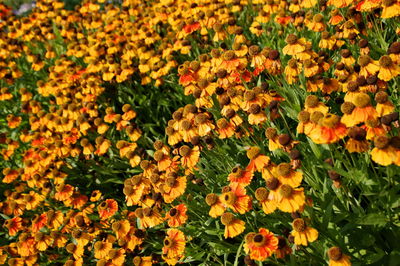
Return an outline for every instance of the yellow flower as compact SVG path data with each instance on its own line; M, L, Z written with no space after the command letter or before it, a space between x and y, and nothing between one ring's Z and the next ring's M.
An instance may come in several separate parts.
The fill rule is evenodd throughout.
M294 238L294 242L296 245L300 245L307 246L309 242L314 242L318 237L318 232L316 229L307 226L305 220L301 218L298 218L293 221L292 226L293 226L293 230L291 234Z

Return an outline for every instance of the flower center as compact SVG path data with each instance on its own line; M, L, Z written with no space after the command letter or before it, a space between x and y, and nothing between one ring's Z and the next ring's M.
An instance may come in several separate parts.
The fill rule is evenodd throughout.
M370 63L371 59L368 55L363 55L359 57L359 62L360 66L364 67L368 65Z
M266 180L266 182L267 188L271 190L275 190L279 185L279 180L277 178L273 177Z
M224 194L223 198L227 205L233 205L235 202L237 198L235 194L233 193L235 192L228 192L224 193Z
M169 211L170 216L173 217L177 215L178 213L177 209L173 208Z
M282 163L278 165L277 170L277 174L280 176L285 176L289 174L291 168L289 163Z
M217 202L218 198L218 196L216 194L212 193L213 194L208 194L206 197L206 201L207 205L211 206L215 204Z
M269 193L267 189L262 187L258 188L255 192L255 196L258 201L263 201L267 200Z
M390 67L393 63L390 57L388 56L382 56L379 60L379 62L380 66L385 67Z
M264 246L266 241L266 238L261 234L256 234L253 238L253 242L256 246L261 247L259 246Z
M168 177L166 180L166 185L170 187L174 187L176 185L177 181L175 177Z
M388 137L384 136L377 136L376 138L375 136L374 143L375 147L379 148L377 149L382 149L386 148L389 144L390 140Z
M280 195L284 197L285 198L287 198L291 196L293 192L293 188L289 185L285 184L281 186L279 191Z
M168 248L171 248L173 244L173 240L169 238L166 238L164 241L164 246Z
M327 114L321 121L322 126L330 128L334 128L340 120L340 119L337 115L331 114Z
M286 42L291 45L295 44L296 43L298 39L296 35L292 34L289 34L286 39Z
M251 147L247 152L247 157L251 160L255 158L259 155L260 152L260 148L258 147Z
M341 111L345 114L351 114L355 107L355 105L353 103L349 102L344 102L341 106Z
M341 259L343 254L342 253L342 252L339 247L333 247L328 250L328 255L329 259L334 260L332 261L337 261Z
M234 215L231 213L224 213L221 217L221 223L226 226L230 225L233 221L234 219Z
M305 101L305 105L308 107L313 108L318 106L319 102L319 100L317 96L313 95L309 95L309 97L308 95Z
M243 170L238 166L234 167L232 170L232 174L233 172L234 177L240 177L242 174Z
M306 225L304 220L300 218L298 218L293 221L293 226L294 230L298 232L302 232L306 229Z
M131 180L132 185L134 185L134 186L139 184L140 183L142 179L142 175L136 175L132 177Z
M189 146L185 145L181 147L180 146L179 152L181 156L185 157L189 155L191 151L191 148Z
M368 106L370 103L370 98L368 94L364 93L358 93L354 99L354 105L361 108Z

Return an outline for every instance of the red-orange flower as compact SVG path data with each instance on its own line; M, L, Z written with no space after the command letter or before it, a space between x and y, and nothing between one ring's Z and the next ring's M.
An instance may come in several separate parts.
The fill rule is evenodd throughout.
M220 197L221 200L224 205L236 212L243 214L250 210L251 208L251 198L247 195L246 194L246 190L243 184L239 183L231 183L227 189L228 191L223 193Z
M9 235L12 236L16 235L18 231L22 230L23 226L22 225L22 218L20 217L14 217L14 218L6 220L4 224L7 228L9 231Z
M253 173L250 171L241 169L239 166L237 166L233 168L231 173L228 176L228 180L231 182L236 182L241 183L246 186L249 185L253 177Z
M168 213L167 212L166 218L168 221L168 225L171 227L175 227L183 225L186 222L187 218L188 218L186 214L187 208L184 204L179 204L179 205L173 208L172 207Z
M101 219L107 219L115 214L118 210L118 203L113 199L108 199L104 201L98 206L98 209L99 215Z
M246 169L247 170L253 172L256 170L260 172L262 169L270 163L270 158L267 156L260 153L260 150L262 150L258 147L251 147L247 152L247 156L250 160L250 162Z
M315 143L320 144L327 144L334 143L345 137L347 134L347 129L345 125L340 122L340 118L338 116L331 114L326 114L325 117L320 120L320 124L311 131L309 136Z
M277 250L278 246L278 238L273 235L269 230L264 228L260 228L258 233L253 232L248 234L245 238L244 251L249 254L251 259L259 261L263 261L269 257Z
M165 239L164 240L164 245L162 249L162 251L165 257L169 259L174 259L179 260L183 255L185 248L186 242L184 233L179 230L175 229L171 229L167 231L167 235Z

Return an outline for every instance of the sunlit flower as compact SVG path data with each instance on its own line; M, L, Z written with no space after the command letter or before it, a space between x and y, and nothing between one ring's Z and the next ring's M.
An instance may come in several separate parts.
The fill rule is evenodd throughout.
M111 199L108 199L104 201L98 206L98 209L99 215L101 219L107 219L115 214L118 210L118 204L115 200Z
M167 235L164 241L164 245L162 249L163 254L168 258L170 259L172 258L178 260L182 257L184 252L186 243L185 236L180 230L174 229L170 229L167 231Z
M187 218L186 210L187 212L187 208L184 204L180 204L170 209L166 216L166 218L168 221L168 225L171 227L175 227L183 225L186 221L188 217Z
M294 238L294 242L296 245L300 245L307 246L309 242L314 242L318 237L318 231L315 229L311 227L307 226L305 220L301 218L298 218L293 221L292 226L293 226L293 230L291 234Z
M225 238L231 238L235 237L240 234L245 230L245 222L237 218L231 213L224 213L221 217L221 223L225 226L224 235Z
M214 218L215 218L222 215L225 211L225 208L223 204L218 195L214 194L215 193L211 193L207 195L205 200L207 204L207 205L211 207L209 213L210 216Z
M227 189L228 191L223 193L220 197L221 202L227 207L238 213L243 214L247 212L247 211L251 209L251 198L247 195L246 194L246 190L244 185L240 183L231 183Z
M269 257L277 250L278 246L278 238L273 235L269 230L264 228L260 228L258 233L251 233L247 234L245 238L244 249L247 254L250 254L250 258L259 261L264 261Z
M327 252L329 259L329 266L349 266L351 265L350 258L348 255L343 254L340 248L338 247L331 247Z

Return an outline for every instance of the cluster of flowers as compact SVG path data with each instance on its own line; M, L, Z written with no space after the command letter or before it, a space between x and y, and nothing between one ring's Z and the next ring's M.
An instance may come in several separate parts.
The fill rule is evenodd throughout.
M236 238L246 231L245 217L254 209L262 210L264 216L278 211L292 215L292 231L280 236L262 227L243 236L246 265L254 265L254 260L264 261L273 255L279 259L318 239L318 231L312 227L305 208L312 207L312 201L306 195L297 140L291 131L284 133L273 122L286 119L281 107L286 101L281 88L272 88L267 79L281 79L282 87L314 93L305 98L304 108L298 114L297 133L307 135L315 144L333 144L347 138L344 144L349 152L370 153L372 160L381 165L400 164L400 139L397 135L398 115L390 98L390 84L400 73L400 43L394 42L377 56L369 51L373 50L365 37L370 26L363 22L363 13L371 12L385 20L400 15L400 3L396 1L330 1L319 3L321 10L330 9L329 18L312 12L319 2L315 0L291 1L198 1L168 0L154 1L124 0L121 7L104 4L105 0L85 1L73 11L64 10L62 2L41 0L29 16L19 19L13 16L3 6L1 17L0 77L2 81L0 100L20 104L19 115L7 114L8 129L18 133L18 137L8 133L1 137L2 155L5 161L15 161L14 166L4 168L2 182L14 185L4 193L6 199L0 203L10 243L0 248L0 262L12 265L34 265L45 251L51 259L63 261L67 265L82 265L92 256L98 265L122 265L129 255L135 265L150 265L161 260L173 265L184 259L186 243L191 237L184 234L184 227L189 221L187 204L183 203L188 181L202 183L195 178L203 150L213 150L216 138L224 140L249 138L258 130L264 131L269 146L264 148L255 141L243 145L248 159L247 164L234 167L227 176L227 182L217 195L215 186L204 196L211 218L219 218L224 227L224 238ZM123 83L137 77L142 85L162 86L169 75L174 75L176 70L185 95L193 95L194 102L176 110L165 129L166 141L154 141L154 154L142 154L137 143L142 133L134 121L137 115L132 106L125 103L119 111L99 100L109 84ZM89 161L109 154L112 149L114 154L141 172L123 181L123 192L126 201L122 204L97 190L88 195L81 193L79 187L68 183L68 175L63 170L72 158ZM261 47L250 42L255 36L261 38L268 34L265 26L268 22L280 27L294 27L320 34L318 43L288 33L284 47ZM151 250L153 257L142 252L150 228L165 232L162 250ZM335 246L327 250L330 265L350 265L350 257ZM20 79L27 78L25 73L44 77L33 86L12 91ZM250 8L256 14L248 26L240 26L238 13ZM290 161L274 162L268 154L278 150L288 153ZM248 189L260 176L265 185L253 190ZM68 254L65 260L60 259L62 248ZM331 50L341 53L335 59ZM29 66L28 70L19 67L24 64ZM346 8L348 15L341 15Z

